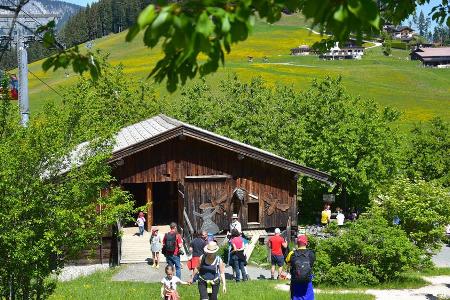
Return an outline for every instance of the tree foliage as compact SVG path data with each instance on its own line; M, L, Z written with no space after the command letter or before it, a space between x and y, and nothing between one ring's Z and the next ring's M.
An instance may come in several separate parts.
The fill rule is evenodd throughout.
M435 180L445 186L450 186L450 127L449 123L438 117L437 117L426 123L415 124L409 135L409 145L407 146L406 163L406 171L410 178L421 178L430 181Z
M450 192L448 188L444 188L436 183L428 182L423 180L411 181L409 179L400 177L396 180L387 188L379 198L379 203L384 215L387 220L393 220L397 215L400 219L400 226L408 235L410 239L420 248L424 250L435 250L441 247L440 241L444 238L445 226L450 223Z
M0 100L0 154L2 158L0 165L0 261L0 297L15 299L46 298L53 287L50 274L62 266L66 257L77 253L88 245L96 244L105 229L129 212L132 207L129 194L111 185L114 181L110 174L111 168L106 162L110 158L113 134L121 127L140 119L141 115L152 109L152 93L145 93L137 83L125 80L121 67L111 68L103 63L104 76L96 83L84 78L66 93L64 103L47 105L42 113L35 115L26 128L20 126L18 109L12 105L5 93ZM110 193L100 195L100 189L110 187ZM96 211L99 207L103 208L101 214ZM7 91L5 81L3 91Z
M413 15L412 20L419 33L419 35L423 37L427 37L429 33L429 29L431 21L430 18L426 17L422 10L421 10L419 14L420 15L414 14Z
M433 38L433 42L438 43L442 45L450 45L450 27L448 26L435 26L432 38Z
M316 282L342 286L363 285L371 285L396 279L406 271L419 266L424 262L421 258L422 251L410 242L402 229L389 226L388 222L379 215L372 215L361 218L350 226L349 230L339 236L326 239L319 242L316 247L316 255L317 259L314 269L315 278Z
M398 143L395 131L389 127L399 114L388 108L380 108L374 101L349 95L342 86L340 78L329 78L319 81L314 81L311 87L303 92L298 92L290 87L278 85L274 88L269 87L262 79L256 78L248 83L241 82L236 76L221 83L219 92L203 83L197 84L184 90L182 99L169 109L169 113L184 121L254 146L270 151L287 158L330 173L341 182L341 187L345 187L345 193L353 194L361 206L368 201L367 193L374 190L384 182L398 173L397 154ZM303 188L309 188L315 184L305 180ZM321 203L316 201L306 201L310 203Z

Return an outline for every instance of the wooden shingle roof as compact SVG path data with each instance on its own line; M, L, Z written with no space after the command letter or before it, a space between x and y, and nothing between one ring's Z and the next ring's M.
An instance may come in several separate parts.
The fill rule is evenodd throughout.
M422 57L449 57L450 55L450 47L439 47L437 48L419 48L418 50L414 51L415 54Z
M115 161L143 150L178 136L185 136L218 146L248 157L265 162L302 175L310 177L333 186L334 182L329 174L314 169L291 161L269 152L228 138L169 117L165 115L161 114L151 118L129 126L122 129L117 134L111 162Z

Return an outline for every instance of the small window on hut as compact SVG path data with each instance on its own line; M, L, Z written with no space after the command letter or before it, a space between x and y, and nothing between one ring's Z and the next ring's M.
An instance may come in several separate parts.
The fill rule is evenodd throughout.
M259 223L259 203L257 202L251 202L253 203L248 203L248 223Z

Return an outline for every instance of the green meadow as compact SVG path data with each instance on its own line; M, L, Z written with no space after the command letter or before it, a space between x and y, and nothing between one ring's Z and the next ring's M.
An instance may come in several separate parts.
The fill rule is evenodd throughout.
M440 116L450 121L450 69L435 69L422 67L420 62L408 60L408 51L394 50L392 56L386 58L381 51L381 47L369 49L362 60L342 61L321 61L315 56L290 56L290 49L303 44L311 44L323 38L319 35L315 34L304 27L305 21L297 15L292 16L284 16L280 22L273 24L258 21L252 34L247 41L235 45L226 59L226 64L215 74L206 77L207 82L213 86L231 74L236 74L241 78L246 80L257 75L263 77L270 86L279 83L291 85L300 90L308 88L314 78L322 78L326 76L342 76L344 85L351 94L374 99L383 106L393 106L403 112L401 123L407 125L420 120L427 120L435 116ZM123 63L127 75L146 80L148 73L162 55L161 49L150 50L143 45L142 36L138 36L132 43L125 43L126 31L94 41L94 48L110 53L109 60L113 64ZM77 80L77 76L70 70L44 73L41 67L42 61L30 64L30 70L58 91L62 91ZM30 103L32 112L40 109L45 102L54 100L59 101L61 97L30 75ZM169 95L162 85L155 87L160 97L172 97L178 95ZM248 63L248 55L254 58L252 63ZM264 56L268 57L269 63L262 62Z
M160 299L160 284L156 283L130 282L120 282L112 281L112 275L116 272L113 270L103 272L98 272L86 277L82 277L68 282L59 282L54 293L50 296L50 300L75 299L81 299L85 300L92 299L98 300L147 299L155 300ZM220 293L219 299L228 300L234 299L247 300L259 299L263 300L284 299L289 299L289 292L278 290L275 286L280 282L263 280L255 280L241 283L227 282L227 294ZM315 299L320 300L373 300L375 297L371 295L367 295L357 291L344 294L338 292L328 291L325 293L317 294ZM196 284L190 286L180 286L179 291L182 300L187 300L200 299Z

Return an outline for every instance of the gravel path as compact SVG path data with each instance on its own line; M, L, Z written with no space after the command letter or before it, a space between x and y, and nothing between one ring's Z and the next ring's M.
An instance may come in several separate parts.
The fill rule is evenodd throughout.
M433 261L437 267L450 267L450 248L448 245L444 245L439 253L437 254L433 257Z
M375 296L377 300L388 300L392 299L405 300L422 300L437 299L438 296L447 298L450 297L450 276L436 276L432 277L424 277L425 280L433 284L431 285L416 289L382 290L367 290L366 293L370 294Z
M58 280L61 281L68 281L72 280L81 276L86 276L91 274L100 270L106 270L110 267L109 266L108 264L94 264L96 265L78 266L67 266L63 268L61 272L58 276Z
M124 266L117 274L113 276L112 281L117 281L159 282L164 276L164 269L166 265L165 263L162 263L160 269L154 269L149 264L129 264ZM252 266L248 266L248 272L251 279L266 279L270 278L270 271L268 270ZM181 279L186 281L190 279L190 273L185 264L182 270ZM226 278L231 280L232 276L232 268L227 266L226 271Z
M374 295L377 300L389 300L393 299L398 300L425 300L438 299L437 296L446 298L450 297L450 276L433 276L429 277L422 277L427 281L431 283L431 285L416 289L395 289L377 290L373 289L365 290L348 290L326 291L322 291L316 288L315 292L320 294L321 293L345 294L362 293ZM285 284L280 284L275 287L280 290L289 291L289 286Z

